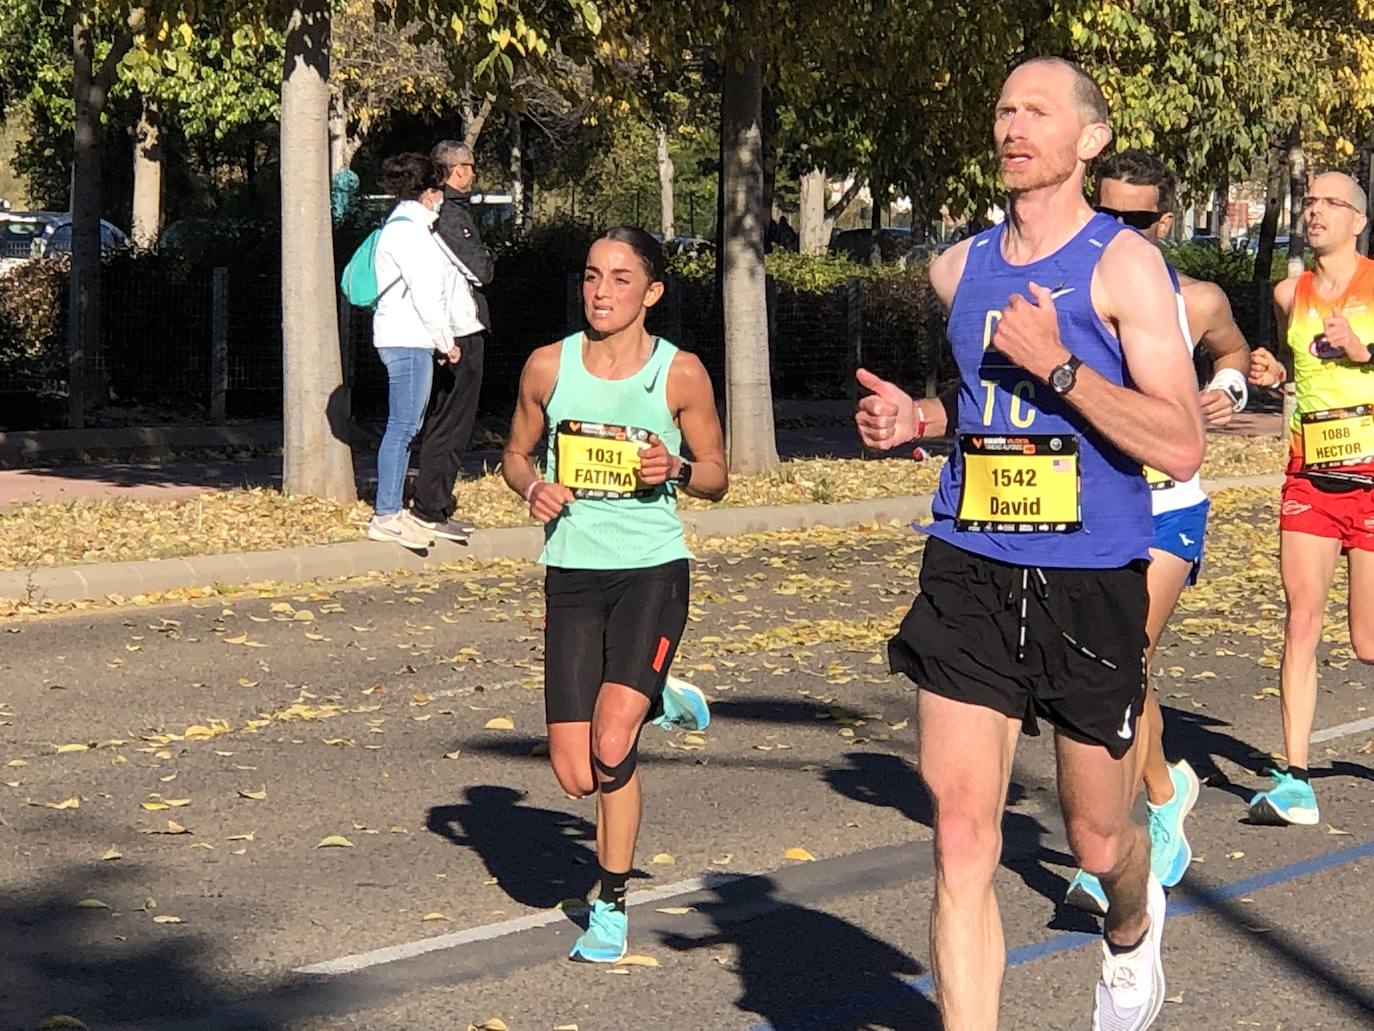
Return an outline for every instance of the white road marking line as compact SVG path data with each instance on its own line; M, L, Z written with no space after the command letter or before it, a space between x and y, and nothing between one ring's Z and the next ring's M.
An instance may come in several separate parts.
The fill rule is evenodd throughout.
M565 913L557 909L537 912L503 921L296 968L293 972L307 975L338 976L385 964L409 959L426 954L499 938L568 920ZM639 906L715 887L749 876L745 874L711 874L668 884L658 888L632 892L627 899L628 906ZM1310 739L1315 744L1374 729L1374 716L1315 732Z
M1374 716L1354 721L1313 733L1311 737L1311 743L1320 743L1368 730L1374 729Z
M434 952L498 938L568 920L567 914L560 910L553 909L459 931L296 968L293 973L310 975L337 976ZM744 878L747 874L711 874L668 884L658 888L632 892L627 899L628 906L638 906L723 885Z

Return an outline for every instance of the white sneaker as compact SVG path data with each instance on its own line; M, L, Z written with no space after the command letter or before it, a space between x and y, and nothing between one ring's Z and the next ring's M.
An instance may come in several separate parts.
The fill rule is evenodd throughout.
M387 516L375 516L368 522L367 535L369 539L396 543L415 551L425 550L432 545L433 539L404 512L398 512Z
M1165 996L1165 982L1161 953L1166 904L1164 889L1152 873L1148 880L1147 908L1150 924L1143 942L1129 953L1114 956L1104 940L1102 974L1096 991L1092 1031L1144 1031L1152 1025L1162 1008Z

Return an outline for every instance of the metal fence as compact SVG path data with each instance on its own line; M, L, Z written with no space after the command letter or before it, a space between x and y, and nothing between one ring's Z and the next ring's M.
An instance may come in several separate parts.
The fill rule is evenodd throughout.
M210 421L278 417L283 396L280 276L240 268L196 271L174 278L127 267L104 278L100 348L92 370L116 408L136 409L136 421ZM853 279L829 291L802 292L768 280L768 342L774 394L780 400L842 399L854 395L853 371L859 364L918 393L932 392L954 372L944 338L944 320L926 284L917 278L889 277L875 280ZM33 429L65 425L65 271L40 268L41 281L16 281L14 272L0 278L0 428ZM552 269L518 277L500 277L488 292L495 332L487 350L481 409L503 417L511 411L522 366L531 350L582 327L579 276ZM723 395L726 358L720 307L714 283L673 279L649 319L649 328L699 355ZM357 416L368 420L385 412L386 375L371 343L371 313L339 304L343 374ZM1266 339L1267 291L1246 283L1226 285L1238 323L1251 341Z

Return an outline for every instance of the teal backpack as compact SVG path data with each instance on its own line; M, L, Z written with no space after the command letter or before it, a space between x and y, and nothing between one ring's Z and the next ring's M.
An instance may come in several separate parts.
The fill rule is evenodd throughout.
M387 224L393 221L413 221L403 216L387 219L381 226L371 232L360 244L343 269L340 281L340 288L344 296L352 305L363 308L374 309L384 294L401 280L399 278L381 289L377 280L375 265L376 250L381 233Z

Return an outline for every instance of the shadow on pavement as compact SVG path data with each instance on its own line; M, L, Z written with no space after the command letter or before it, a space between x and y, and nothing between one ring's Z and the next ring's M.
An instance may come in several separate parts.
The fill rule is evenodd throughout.
M0 903L0 1028L33 1028L54 1015L73 1016L92 1028L116 1026L178 1026L188 1015L235 1006L235 990L216 975L214 929L195 929L189 925L153 924L154 915L175 913L171 899L162 899L160 908L148 911L124 908L134 898L141 904L150 892L136 864L97 863L54 868L41 883L12 884ZM277 1031L286 1025L268 1017L221 1025L247 1031ZM78 902L92 899L106 902L111 908L82 908ZM291 986L267 984L265 990L290 995Z
M1273 764L1273 760L1250 744L1224 732L1221 728L1231 728L1230 723L1202 713L1161 705L1164 716L1164 754L1172 760L1182 758L1188 761L1203 782L1235 796L1248 803L1255 790L1252 786L1234 783L1217 762L1218 757L1247 770L1256 780L1264 778L1264 771Z
M1062 902L1069 882L1058 870L1077 868L1075 857L1044 844L1050 832L1037 818L1015 811L1015 807L1028 796L1025 788L1015 781L1009 785L1007 806L1003 819L1003 867L1017 875L1028 888L1055 904L1055 913L1047 926L1053 929L1097 932L1099 925L1095 918ZM828 769L823 776L832 789L851 799L871 805L893 808L910 820L933 829L933 807L925 785L916 769L899 756L873 752L850 752L846 757L850 765L847 769Z
M735 1003L740 1010L757 1014L779 1031L824 1028L828 1031L880 1027L896 1029L938 1028L939 1016L933 1003L905 980L924 972L914 958L843 919L777 898L777 884L770 877L749 876L711 887L717 901L696 904L696 910L714 923L716 932L696 938L664 932L662 942L673 950L733 949L736 957L731 968L741 981L742 993ZM876 1024L869 1014L881 1011L884 1019Z
M480 785L466 788L464 804L431 807L427 815L427 829L460 846L473 849L482 860L488 872L511 899L529 907L548 909L565 899L585 897L598 878L594 825L586 819L564 812L523 805L524 793L507 787Z

